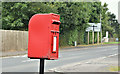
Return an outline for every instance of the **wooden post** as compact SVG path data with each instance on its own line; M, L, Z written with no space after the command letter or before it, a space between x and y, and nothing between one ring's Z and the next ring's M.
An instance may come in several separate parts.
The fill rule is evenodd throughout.
M89 44L89 30L88 32L88 46Z
M94 30L92 33L93 43L94 45Z
M101 45L102 43L102 30L101 32Z
M97 44L99 44L99 32L97 32Z

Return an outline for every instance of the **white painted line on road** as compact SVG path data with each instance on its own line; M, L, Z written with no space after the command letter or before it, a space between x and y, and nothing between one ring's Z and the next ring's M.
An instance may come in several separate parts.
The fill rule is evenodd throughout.
M93 59L87 60L79 62L71 63L72 64L67 64L63 66L55 67L57 68L50 69L47 71L58 72L58 69L63 68L64 68L77 65L79 64L83 64L92 63L93 61L97 61L101 60L114 56L119 55L117 54L113 54L111 55L102 57L95 59L97 58Z
M14 58L23 57L27 57L27 55L23 55L19 56L12 56L6 57L2 57L2 59L7 58Z
M112 55L107 56L103 57L101 57L94 60L96 61L104 59L109 58L113 56L117 56L119 54L114 54ZM92 60L94 59L90 60L84 63L88 64L86 63L92 63Z
M108 57L101 57L94 60L96 61L101 60L106 58ZM90 60L84 63L87 63L85 64L91 63L92 63L92 62L94 59L92 59Z
M13 58L23 57L27 57L27 55L24 55L20 56L13 56Z
M107 57L117 56L119 54L112 54L114 55L110 55Z
M63 57L62 59L62 57L58 60L69 60L75 58L80 58L82 56L75 56L77 57L65 58ZM26 62L37 61L35 59L30 59L28 60L23 61L21 62ZM27 55L22 55L24 56L17 56L13 58L22 57L27 57ZM102 59L108 58L106 57L101 57L97 60ZM87 54L89 52L84 52L86 53L79 53L82 54ZM113 55L111 55L108 57L118 55L116 54ZM107 50L99 50L102 51L109 51ZM70 54L73 55L77 55L75 54ZM59 56L60 58L60 53ZM86 63L88 63L87 61Z
M23 63L26 62L36 61L40 61L37 59L30 59L28 60L22 61Z
M118 48L114 48L113 50L118 50Z

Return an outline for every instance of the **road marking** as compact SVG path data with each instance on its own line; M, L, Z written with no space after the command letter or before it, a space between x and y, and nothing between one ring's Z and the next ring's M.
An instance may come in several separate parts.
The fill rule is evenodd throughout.
M113 50L118 50L118 48L114 48Z
M114 55L110 55L107 57L117 56L119 54L112 54Z
M9 58L14 58L23 57L27 57L27 53L26 55L20 55L22 56L18 55L20 56L15 56L3 57L2 58L2 59L6 58L4 59Z
M110 55L108 56L102 57L95 59L95 61L102 60L108 58L119 55L117 54L112 54L114 55ZM84 63L88 64L86 63L92 63L92 60L90 60Z
M20 55L19 56L9 56L9 57L2 57L2 58L18 58L18 57L27 57L27 54L26 55L21 55L21 56ZM97 48L107 48L108 49L108 47L116 47L116 46L102 46L102 47L97 47ZM80 50L80 49L88 49L88 48L80 48L80 49L77 48L75 48L75 50ZM118 48L113 48L113 50L119 49ZM73 50L67 50L67 51L73 51ZM107 51L107 50L101 50L101 51ZM91 48L95 48L95 47L91 47ZM1 59L1 58L0 59Z
M111 55L98 58L91 59L82 61L80 62L70 63L63 66L59 66L55 68L50 69L47 71L55 72L59 72L58 69L63 68L64 68L77 65L80 64L82 64L87 63L85 64L90 63L92 63L94 61L92 60L97 61L107 58L118 55L119 54L113 54Z
M36 59L30 59L28 60L22 61L23 63L27 62L38 61L40 60Z

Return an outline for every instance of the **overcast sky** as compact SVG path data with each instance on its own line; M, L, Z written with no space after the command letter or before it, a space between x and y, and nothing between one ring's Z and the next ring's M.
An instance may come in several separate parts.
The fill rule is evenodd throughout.
M109 11L115 14L116 15L116 19L118 19L118 3L120 0L100 0L102 3L103 4L106 2L108 5Z

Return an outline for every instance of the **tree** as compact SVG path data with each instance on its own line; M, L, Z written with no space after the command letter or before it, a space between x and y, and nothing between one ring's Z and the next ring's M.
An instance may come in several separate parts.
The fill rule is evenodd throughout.
M2 14L3 20L2 18L3 24L3 29L19 30L28 30L28 22L31 17L35 14L39 13L43 13L56 12L56 10L52 8L53 7L47 5L47 4L40 2L33 3L31 2L26 2L28 3L24 2L8 2L10 3L6 2L3 2L2 6L3 4L3 12L2 10L3 16Z
M85 29L89 26L88 23L99 23L100 21L100 13L102 16L102 26L103 36L105 36L105 32L108 31L109 31L111 37L114 37L114 34L116 34L118 35L119 30L119 26L120 26L115 18L115 15L108 12L107 4L101 5L101 2L3 2L2 5L3 11L2 9L3 16L2 14L3 29L10 30L28 30L28 23L30 19L34 14L43 13L53 13L60 14L60 19L61 23L60 28L60 45L72 45L74 41L78 41L79 44L81 44L85 43L85 39L86 35Z

